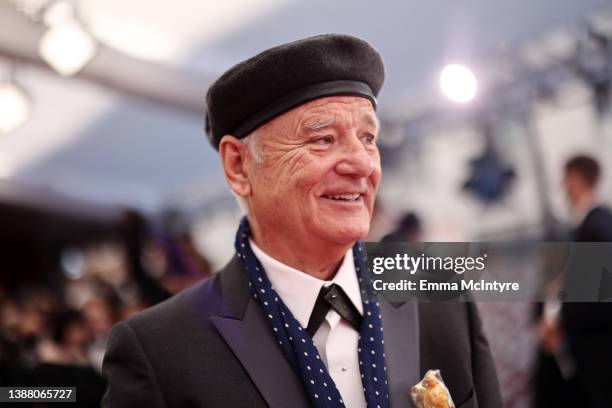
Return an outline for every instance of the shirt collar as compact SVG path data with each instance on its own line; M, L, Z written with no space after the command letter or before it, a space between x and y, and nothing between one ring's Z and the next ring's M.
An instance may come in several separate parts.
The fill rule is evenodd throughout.
M273 287L303 328L307 326L315 303L322 286L328 286L334 283L341 287L361 314L363 314L363 307L360 294L360 290L355 269L352 249L348 250L336 274L332 280L328 281L321 280L282 263L266 253L250 240L251 247L255 255L261 263Z

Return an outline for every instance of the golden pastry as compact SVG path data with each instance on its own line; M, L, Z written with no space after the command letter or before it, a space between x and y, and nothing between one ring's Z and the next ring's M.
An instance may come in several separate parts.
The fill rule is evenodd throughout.
M429 370L425 375L421 381L412 387L411 392L412 399L415 403L417 408L455 408L449 392L442 379L439 370Z

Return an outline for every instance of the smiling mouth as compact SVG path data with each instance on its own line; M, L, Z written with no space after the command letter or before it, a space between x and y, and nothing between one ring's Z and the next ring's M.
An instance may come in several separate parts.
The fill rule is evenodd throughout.
M362 196L361 194L357 193L354 193L350 194L344 194L324 195L322 196L323 198L335 201L352 202L354 202L359 201Z

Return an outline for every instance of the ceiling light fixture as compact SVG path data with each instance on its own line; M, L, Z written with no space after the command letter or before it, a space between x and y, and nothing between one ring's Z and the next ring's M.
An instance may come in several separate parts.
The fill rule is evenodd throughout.
M95 40L84 27L77 17L74 5L70 2L55 2L45 12L44 20L50 27L40 39L38 50L40 55L55 71L64 76L72 76L78 72L93 58L97 50L97 44Z
M0 133L8 133L14 130L24 123L28 117L30 108L30 103L28 95L23 89L13 82L5 81L7 82L0 82Z
M440 86L445 95L450 99L456 102L465 103L470 101L475 97L477 89L477 83L476 78L472 71L464 65L454 64L446 65L440 74Z

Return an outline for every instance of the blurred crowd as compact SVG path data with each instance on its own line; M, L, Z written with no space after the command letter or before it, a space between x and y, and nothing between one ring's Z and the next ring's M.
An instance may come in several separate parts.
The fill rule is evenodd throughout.
M26 279L22 282L14 276L19 270L10 271L13 279L0 279L0 385L61 386L77 386L79 398L76 406L98 406L105 389L105 382L101 374L102 362L109 333L114 323L167 298L210 274L208 262L196 251L189 234L183 231L171 232L150 228L143 218L132 212L127 212L121 216L121 233L111 238L63 248L57 255L58 268L54 273L38 275L37 280Z

